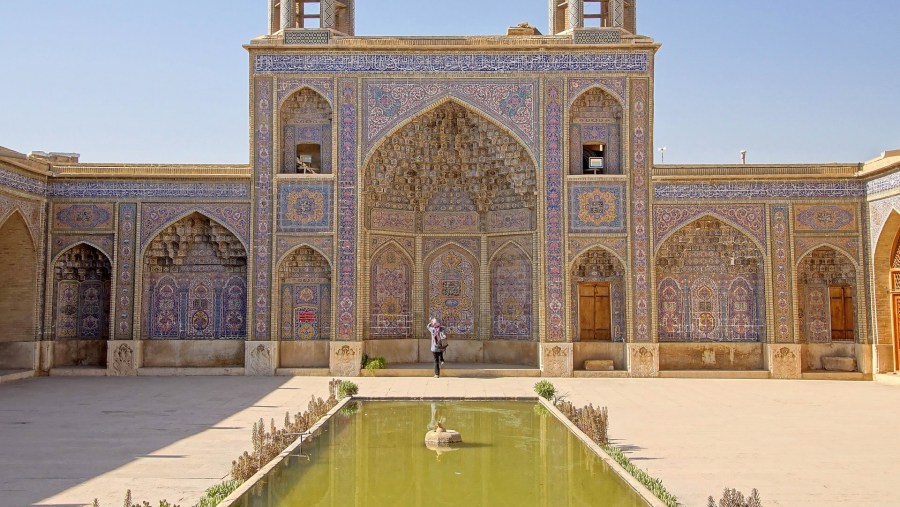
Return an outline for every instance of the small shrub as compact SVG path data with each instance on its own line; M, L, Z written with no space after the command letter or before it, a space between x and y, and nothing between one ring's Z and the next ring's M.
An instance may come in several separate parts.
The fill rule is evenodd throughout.
M386 364L384 357L375 357L373 358L369 358L365 365L365 369L372 371L373 370L384 369Z
M651 476L645 471L634 465L622 451L613 446L602 446L606 453L611 457L631 475L642 484L668 507L678 507L678 503L677 498L667 490L659 479Z
M348 396L353 396L359 393L359 389L358 385L350 381L342 381L339 386L338 391L338 398L342 399Z
M534 389L537 394L541 397L549 401L552 401L556 394L557 390L551 382L547 380L541 380L535 384Z
M723 493L723 497L716 503L713 497L709 495L708 502L708 507L763 507L757 490L754 488L751 492L750 496L745 499L742 493L734 489L726 488Z
M195 507L214 507L220 503L240 486L242 482L238 481L232 480L214 486L207 489L205 495Z

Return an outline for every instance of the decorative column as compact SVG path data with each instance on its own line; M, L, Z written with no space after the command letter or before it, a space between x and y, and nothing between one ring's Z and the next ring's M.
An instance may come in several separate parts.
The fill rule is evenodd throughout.
M633 336L634 343L629 343L630 370L633 377L658 377L659 363L659 343L652 343L651 306L650 262L652 257L649 230L649 201L650 197L649 172L649 152L651 148L650 115L649 107L651 81L645 78L630 79L629 125L630 149L630 176L632 215L631 219L632 235L632 284L633 304L632 308Z
M355 36L355 0L343 0L346 8L347 29L346 34L350 36Z
M252 315L252 327L248 328L248 340L245 344L245 373L249 375L273 375L277 364L275 353L277 346L270 326L272 281L271 277L273 242L272 232L273 214L272 204L273 200L274 143L273 135L275 107L273 77L255 76L253 83L254 159L252 197L254 205L254 215L252 247L252 269L249 274L249 281L248 314Z
M337 282L336 341L331 343L330 368L333 375L346 376L358 376L362 344L359 340L357 321L357 303L358 219L357 186L358 84L356 79L341 79L338 83L338 169L337 173L338 223Z
M296 27L295 12L295 0L281 0L281 8L280 13L281 17L280 24L282 30L290 29Z
M321 28L337 29L336 22L336 0L321 0L320 4Z
M134 308L136 235L137 203L121 203L118 209L118 222L115 282L114 312L111 317L114 321L114 331L107 348L107 371L110 376L134 376L141 365L142 349L138 334L133 329Z
M571 377L573 373L573 345L566 342L566 304L564 295L565 269L563 238L564 213L563 186L564 177L563 170L563 117L564 83L560 78L545 81L544 92L544 135L545 139L543 160L545 177L544 193L545 203L544 228L546 287L546 299L544 331L545 340L541 345L541 361L542 375L556 377Z
M609 4L610 14L608 18L609 20L609 26L614 27L624 27L625 22L624 9L624 0L610 0Z
M583 0L568 0L568 19L566 25L566 29L571 29L582 28L584 25L584 21Z

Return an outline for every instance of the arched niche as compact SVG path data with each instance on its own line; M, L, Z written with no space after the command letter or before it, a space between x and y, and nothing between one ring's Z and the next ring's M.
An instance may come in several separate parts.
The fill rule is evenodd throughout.
M328 260L319 252L308 246L302 246L293 250L281 262L278 269L278 277L280 300L279 325L281 341L305 341L328 340L332 337L332 271Z
M620 259L602 247L596 247L583 252L572 264L570 272L572 303L572 318L575 341L605 341L624 342L626 338L625 307L625 268Z
M142 314L145 320L144 330L147 338L171 340L245 339L247 335L247 254L240 240L222 225L200 213L192 213L162 230L149 244L144 255L143 282L144 294Z
M877 336L876 350L877 371L882 372L896 371L900 362L900 290L900 262L896 262L900 240L900 214L893 208L886 218L872 252L873 290L874 297L875 329ZM877 230L873 226L873 233Z
M493 339L529 340L533 338L533 324L532 311L533 299L532 262L530 256L515 244L506 244L493 258L490 265L491 311L491 335Z
M332 174L332 106L323 96L308 87L304 87L290 95L282 104L280 110L280 122L282 150L281 174Z
M569 138L570 161L569 174L574 175L592 174L601 175L608 174L615 175L624 173L624 163L622 155L623 123L623 111L621 103L611 94L598 87L594 87L581 94L574 102L570 111Z
M856 267L848 257L832 248L825 246L814 249L806 254L798 263L796 274L798 290L798 320L801 343L830 343L835 342L854 343L858 335L856 320L856 302L858 298L857 275Z
M370 319L369 335L375 338L412 338L412 294L413 276L412 263L405 252L393 243L377 251L371 262Z
M0 228L0 278L3 288L0 292L0 328L4 330L0 335L0 343L35 341L37 326L37 252L29 229L22 215L17 211L10 214ZM11 349L0 357L0 367L13 368L32 368L31 353L27 359Z
M51 332L57 342L54 346L54 366L85 366L106 367L106 342L109 338L111 305L110 294L112 274L111 263L105 254L91 245L81 243L70 248L59 255L53 265L52 319Z
M456 245L451 245L442 248L430 256L425 262L426 286L426 318L438 318L454 338L476 338L478 329L479 299L479 261L468 252Z
M658 337L661 342L765 342L764 258L756 244L745 234L729 224L710 216L705 216L686 225L667 238L658 250L656 264Z

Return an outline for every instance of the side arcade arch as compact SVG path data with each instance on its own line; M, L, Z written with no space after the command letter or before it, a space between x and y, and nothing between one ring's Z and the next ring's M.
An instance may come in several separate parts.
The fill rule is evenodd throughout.
M881 373L900 370L900 259L900 213L893 208L887 217L873 248L872 268L874 315L874 326L877 336L876 347L876 369Z
M656 253L655 266L657 336L659 343L659 371L698 370L761 371L765 369L767 332L765 297L766 285L766 270L764 250L752 236L726 220L706 214L680 227L662 241Z
M34 365L34 350L33 343L36 339L38 318L37 281L37 251L34 240L25 219L18 211L13 211L0 226L0 277L3 281L3 290L0 290L0 329L5 330L0 337L0 368L13 369L32 369Z
M279 346L279 368L327 368L329 363L329 341L333 336L333 273L331 264L323 254L311 246L302 245L295 248L282 258L278 266L276 308L278 308L277 323Z
M218 367L241 366L243 362L243 342L247 336L247 253L241 241L227 228L202 213L194 212L165 227L150 241L144 252L142 274L141 336L145 339L143 361L145 367Z
M79 366L106 367L107 357L107 341L110 335L111 293L112 267L110 259L96 247L85 243L80 243L62 252L53 262L53 277L50 333L54 342L53 367Z

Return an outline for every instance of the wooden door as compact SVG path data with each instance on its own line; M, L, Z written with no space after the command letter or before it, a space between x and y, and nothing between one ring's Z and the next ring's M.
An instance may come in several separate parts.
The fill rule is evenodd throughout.
M579 285L579 330L578 335L582 341L611 341L612 337L611 328L611 314L610 287L609 283L587 283Z
M893 294L892 301L894 334L895 356L895 369L900 368L900 294Z
M833 286L829 288L830 298L831 328L831 337L833 341L853 341L855 338L855 334L853 298L853 291L852 287L846 286Z

